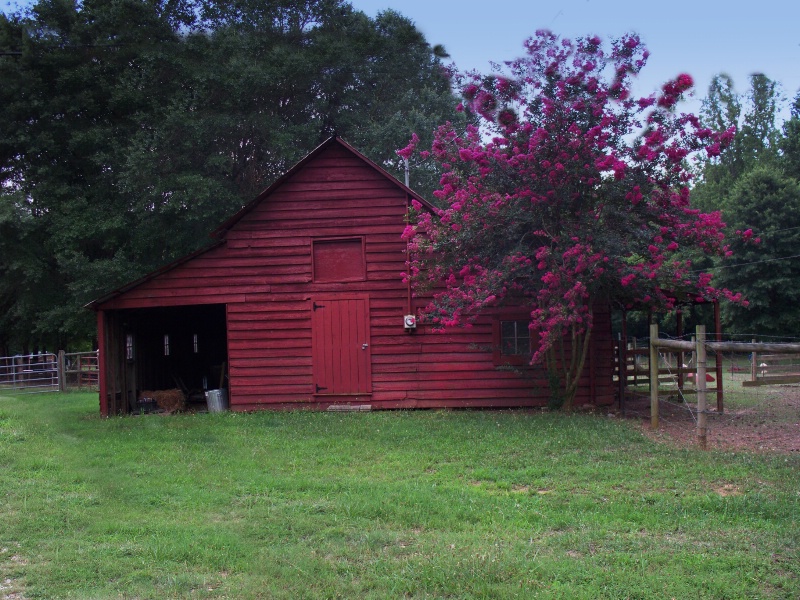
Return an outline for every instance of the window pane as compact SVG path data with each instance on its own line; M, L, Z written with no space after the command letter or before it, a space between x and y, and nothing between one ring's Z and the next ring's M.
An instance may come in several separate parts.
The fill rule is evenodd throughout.
M134 360L134 340L132 335L128 334L126 337L126 344L125 351L127 360Z
M501 338L500 342L501 350L501 354L506 355L521 356L527 356L530 352L530 333L528 328L529 322L521 319L516 321L501 321L500 325L501 333Z
M517 322L517 354L526 355L530 353L530 335L527 322Z

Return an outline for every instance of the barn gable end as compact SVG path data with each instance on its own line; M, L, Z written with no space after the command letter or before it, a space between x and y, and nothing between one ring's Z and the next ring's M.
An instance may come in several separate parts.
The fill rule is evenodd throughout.
M370 404L373 408L526 406L546 404L549 393L546 375L539 369L527 369L524 376L496 367L498 330L501 314L482 316L472 328L435 333L422 323L414 330L404 329L403 317L420 309L403 280L407 248L401 237L411 199L423 200L342 141L332 137L216 231L220 243L96 302L101 343L101 408L105 415L136 410L137 393L157 383L162 386L179 380L187 389L228 387L231 409L319 407L342 404ZM598 313L598 327L590 364L576 402L610 403L613 398L610 320L607 313ZM202 359L197 356L197 337L219 346ZM132 337L149 340L132 359L125 354ZM165 340L173 330L181 345L163 357ZM203 334L206 319L214 333ZM175 307L185 307L186 323ZM142 353L160 356L147 360Z

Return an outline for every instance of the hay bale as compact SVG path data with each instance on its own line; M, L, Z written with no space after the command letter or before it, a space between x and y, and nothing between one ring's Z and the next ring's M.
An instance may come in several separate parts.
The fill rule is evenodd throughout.
M168 413L185 410L186 405L186 400L183 392L179 389L171 389L169 390L161 390L153 392L152 393L159 407Z

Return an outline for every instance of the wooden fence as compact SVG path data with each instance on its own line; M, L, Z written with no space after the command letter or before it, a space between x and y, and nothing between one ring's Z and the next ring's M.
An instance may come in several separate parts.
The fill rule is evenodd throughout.
M776 353L760 354L754 351L751 355L751 379L742 383L745 387L793 383L800 383L800 354L784 353Z
M624 351L617 345L616 376L620 376L620 371L624 379L625 387L647 386L650 382L649 347L628 347ZM659 383L664 384L674 383L680 387L688 380L692 378L695 371L693 367L684 365L687 361L691 364L691 360L676 353L670 353L662 356L658 372L659 376ZM619 368L620 364L624 365L621 372Z
M722 352L749 354L757 359L759 353L774 353L781 356L800 356L800 344L723 342L719 341L714 342L706 341L705 326L697 326L695 342L676 340L658 339L658 325L651 325L650 350L651 382L650 386L651 402L651 425L654 429L658 427L658 354L660 349L683 352L695 350L696 356L697 427L697 437L699 446L704 449L706 445L706 430L707 412L706 399L707 351L715 352L719 357ZM721 360L717 359L716 369L718 380L718 392L722 391L722 369ZM720 413L722 412L720 403L718 407ZM751 364L756 366L756 359Z
M63 375L61 386L62 391L69 389L97 389L99 384L99 362L98 351L93 352L75 353L59 353L59 365L60 371Z
M630 338L627 344L623 340L619 340L616 350L615 376L618 384L618 394L620 409L625 412L626 398L633 394L642 394L642 387L650 389L653 372L651 368L651 349L649 339ZM657 382L659 387L673 387L683 395L696 395L696 367L695 363L696 353L695 341L685 343L686 347L669 351L656 352ZM723 395L721 372L721 358L717 354L718 366L711 370L717 372L717 376L707 375L706 382L715 382L707 391L716 393L718 410L722 411Z

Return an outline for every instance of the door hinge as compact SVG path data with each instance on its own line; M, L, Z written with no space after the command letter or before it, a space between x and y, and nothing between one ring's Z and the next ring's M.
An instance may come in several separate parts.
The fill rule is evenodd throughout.
M313 302L313 310L316 311L317 309L325 307L325 305L319 305L315 302Z
M322 387L315 383L316 393L320 393L323 390L327 390L328 388L326 387Z

